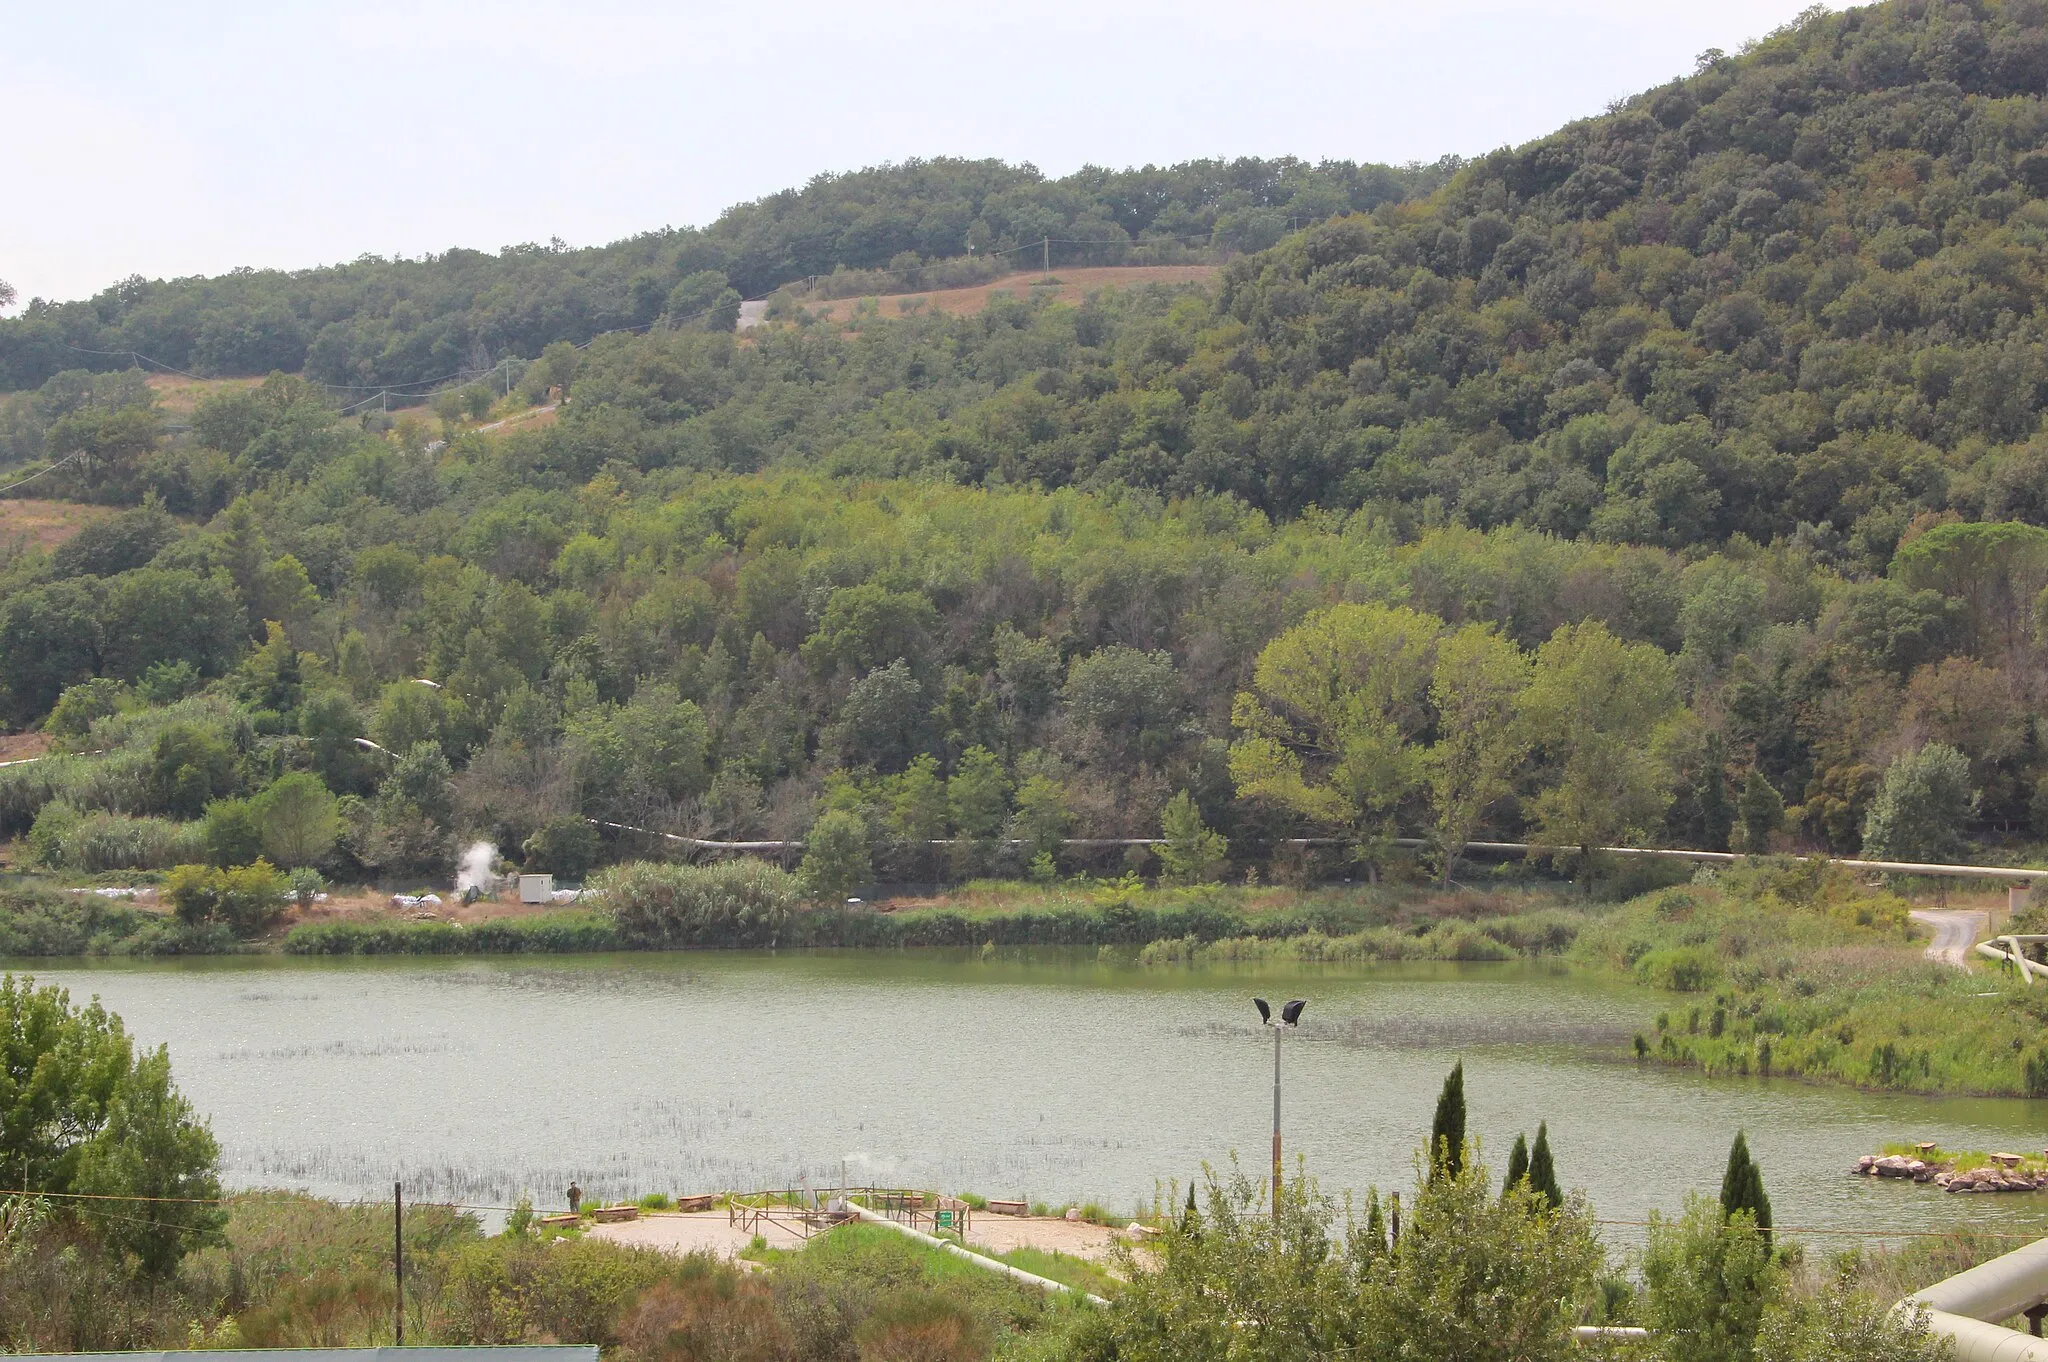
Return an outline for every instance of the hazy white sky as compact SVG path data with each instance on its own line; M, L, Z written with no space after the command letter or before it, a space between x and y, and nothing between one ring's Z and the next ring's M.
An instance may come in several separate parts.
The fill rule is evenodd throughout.
M0 274L26 297L79 298L127 275L167 276L533 241L603 242L658 226L706 223L724 207L832 171L920 155L998 156L1060 175L1089 162L1116 166L1245 153L1403 162L1521 142L1682 71L1708 46L1731 50L1793 17L1802 0L1265 0L1056 0L980 6L922 0L654 3L650 0L308 3L8 2L0 113L10 148L0 167Z

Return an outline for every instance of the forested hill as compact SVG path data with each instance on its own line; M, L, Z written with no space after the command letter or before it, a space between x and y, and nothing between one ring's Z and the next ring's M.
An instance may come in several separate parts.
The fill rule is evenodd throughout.
M349 415L314 383L284 375L212 392L175 425L139 373L64 372L0 405L0 447L17 465L59 455L39 492L125 507L47 555L17 545L0 560L0 720L58 734L78 755L0 771L0 831L23 829L48 863L103 870L181 855L203 831L217 860L250 854L233 831L263 790L310 773L348 802L336 863L352 872L426 874L472 833L561 867L598 855L584 819L742 836L810 834L891 875L934 874L925 843L958 835L961 872L1002 866L1009 835L1054 874L1063 834L1199 837L1204 820L1255 862L1280 834L1336 835L1386 863L1387 836L1866 850L1917 860L2040 855L2048 809L2048 438L2042 435L2048 6L1891 3L1802 22L1532 145L1483 157L1427 195L1321 220L1227 264L1212 283L1138 286L1063 304L1045 287L962 313L904 296L821 311L784 292L748 333L668 303L701 261L668 261L660 326L536 348L504 385L447 391L431 413ZM414 337L467 325L392 301Z
M808 276L988 259L1054 237L1055 263L1118 263L1130 257L1176 259L1189 248L1262 249L1299 224L1364 210L1439 187L1457 162L1405 167L1241 158L1118 171L1089 167L1058 180L995 160L936 159L817 177L804 187L732 207L706 228L664 229L602 247L512 246L494 255L464 248L416 260L361 259L351 264L292 272L245 270L214 278L122 281L85 302L33 302L20 319L0 323L0 390L35 386L62 369L127 367L131 350L164 365L206 375L259 375L278 369L341 385L422 385L463 369L483 370L507 356L535 357L548 344L700 310L728 288L749 297Z

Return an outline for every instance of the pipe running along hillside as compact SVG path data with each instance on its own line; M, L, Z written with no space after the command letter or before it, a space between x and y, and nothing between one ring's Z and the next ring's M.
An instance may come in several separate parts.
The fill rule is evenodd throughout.
M885 1226L927 1245L961 1258L977 1266L1046 1291L1076 1295L1096 1305L1105 1306L1109 1303L1106 1299L1072 1286L1030 1273L1006 1263L973 1252L957 1244L933 1236L891 1219L849 1200L846 1205L864 1222Z
M2048 1362L2048 1339L2032 1337L1990 1322L2032 1312L2048 1298L2048 1239L2044 1239L1972 1268L1903 1298L1896 1308L1904 1312L1923 1308L1934 1335L1954 1340L1953 1362Z
M1941 877L1987 879L2019 884L2048 879L2048 869L1886 861L1851 858L1807 857L1853 870ZM649 836L693 850L720 851L803 851L802 840L726 841L691 837L593 818L585 820L597 827ZM1603 855L1689 860L1709 864L1737 864L1749 859L1748 854L1685 849L1608 846L1593 849ZM1524 843L1473 841L1463 843L1463 851L1530 854L1570 853L1577 848ZM1165 838L1064 838L1059 845L1073 849L1166 846ZM1345 839L1328 837L1282 838L1280 844L1293 847L1346 846ZM1411 850L1433 845L1422 838L1393 838L1391 844ZM927 840L923 845L938 848L968 843L972 839L944 838ZM1001 845L1024 846L1024 839L996 839Z

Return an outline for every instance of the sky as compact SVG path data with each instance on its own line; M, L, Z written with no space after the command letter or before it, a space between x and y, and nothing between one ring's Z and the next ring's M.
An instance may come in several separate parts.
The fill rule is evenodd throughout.
M1055 0L981 7L927 0L754 0L447 3L440 0L41 4L12 0L0 73L0 123L13 133L0 170L0 276L28 297L81 298L127 276L169 277L559 239L578 246L713 219L721 209L835 171L920 156L998 157L1060 175L1086 164L1121 166L1243 154L1405 163L1523 142L1692 68L1698 52L1738 47L1793 18L1801 0L1236 0Z

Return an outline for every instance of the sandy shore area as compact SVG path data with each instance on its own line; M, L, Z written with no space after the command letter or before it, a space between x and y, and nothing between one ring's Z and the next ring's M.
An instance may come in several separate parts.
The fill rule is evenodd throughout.
M587 1232L589 1237L681 1255L701 1250L734 1260L751 1241L751 1233L729 1224L727 1212L720 1210L700 1213L646 1212L634 1221L593 1225ZM1102 1226L1050 1217L1015 1217L976 1213L972 1218L968 1240L974 1245L1000 1254L1023 1246L1099 1262L1108 1259L1113 1245L1126 1237L1123 1233ZM767 1223L762 1232L770 1247L781 1249L800 1248L804 1241L795 1232Z
M1096 1261L1107 1260L1113 1245L1128 1237L1119 1231L1093 1224L1050 1217L1016 1217L978 1212L972 1216L967 1238L973 1245L1001 1253L1025 1247Z
M634 1221L593 1225L587 1232L588 1237L633 1246L655 1248L678 1256L705 1249L724 1258L734 1258L751 1243L752 1233L730 1224L726 1210L699 1213L647 1212ZM763 1226L763 1236L770 1247L780 1249L800 1248L804 1240L792 1232L770 1224Z

